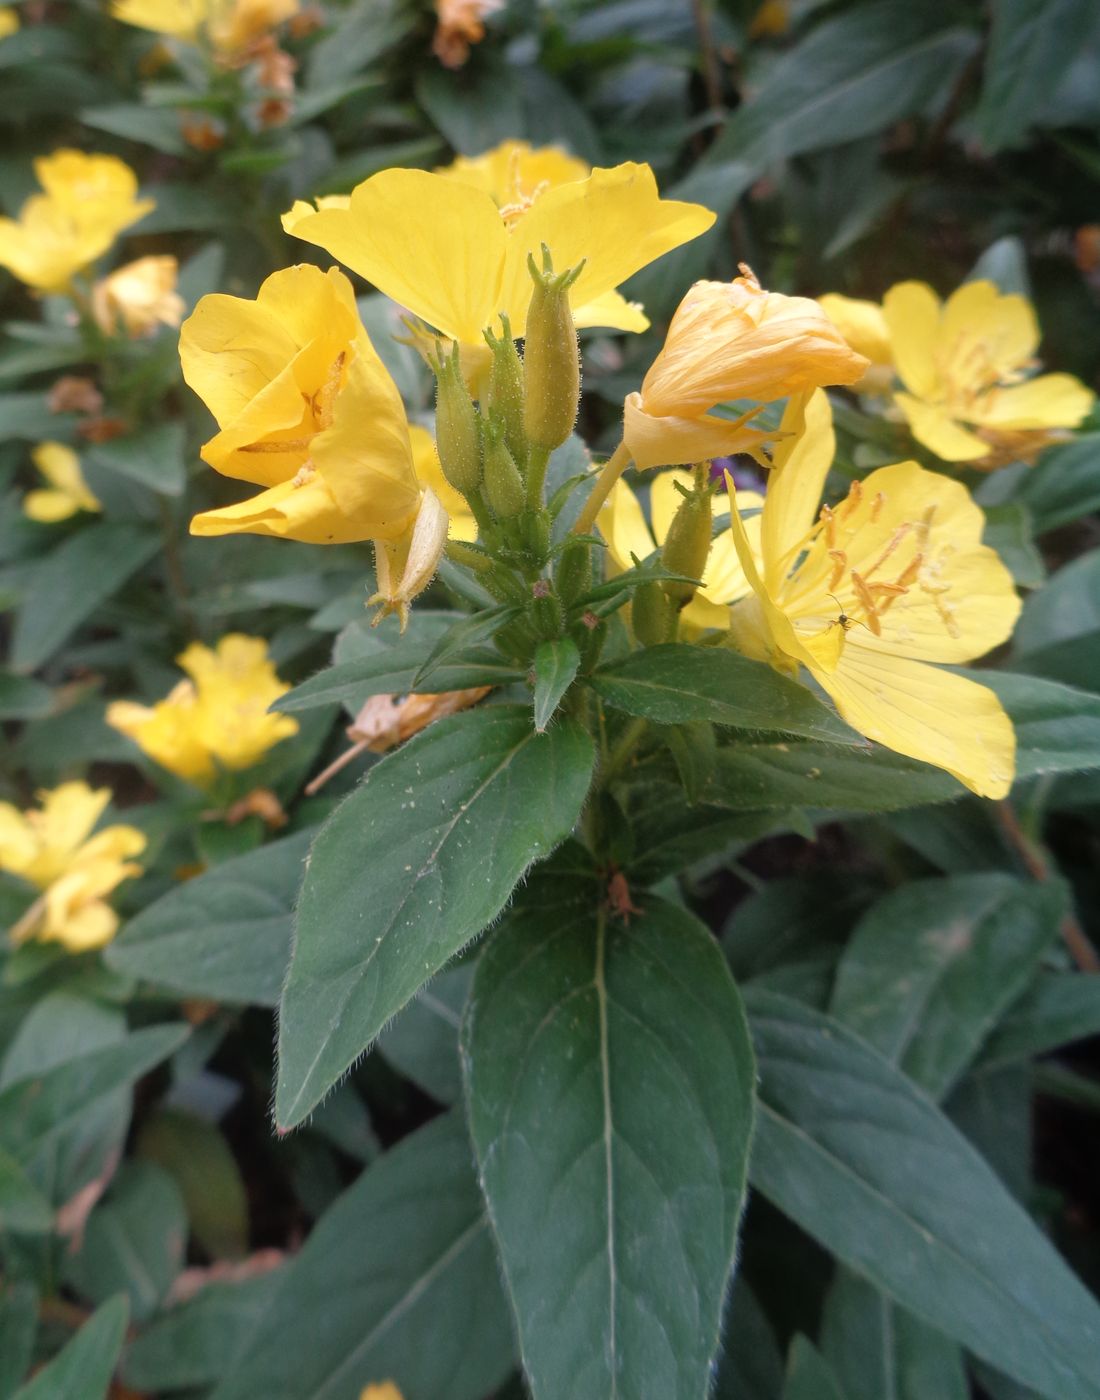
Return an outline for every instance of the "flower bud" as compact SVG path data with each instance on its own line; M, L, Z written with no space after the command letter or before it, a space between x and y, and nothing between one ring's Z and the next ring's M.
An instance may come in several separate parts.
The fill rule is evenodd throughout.
M651 646L674 640L678 609L659 582L648 582L639 586L634 593L631 613L633 630L638 641L644 646Z
M711 548L712 530L712 513L709 486L703 481L697 481L695 488L684 497L669 527L661 552L661 563L669 572L683 574L695 579L702 578ZM694 584L665 581L662 586L666 594L680 609L690 602L696 591Z
M524 366L514 341L508 316L501 312L502 335L499 339L489 330L484 331L484 338L492 353L485 405L490 415L502 424L505 442L514 459L521 468L526 461L527 445L524 427Z
M494 515L499 519L511 519L523 509L526 497L524 483L514 460L506 445L503 426L495 418L482 423L485 442L484 461L484 496Z
M524 421L527 440L531 447L551 452L567 440L576 420L580 391L580 362L577 336L569 303L568 291L583 269L583 262L561 274L554 275L549 250L543 244L543 269L539 271L532 256L528 256L528 267L535 284L526 322L524 362L525 392Z
M555 573L555 582L558 593L567 607L576 602L588 588L591 580L591 546L582 539L569 538L558 561Z
M564 625L564 610L560 600L554 592L550 581L546 579L537 579L532 586L531 620L537 637L542 640L551 640L560 636Z
M415 521L402 536L394 540L376 540L375 545L376 571L378 590L368 601L368 605L381 604L373 623L392 612L398 612L401 631L405 630L412 600L431 583L446 546L449 518L446 511L430 488L425 488Z
M478 488L482 477L482 459L477 410L463 381L459 349L456 344L449 356L441 350L432 365L437 381L436 420L436 442L441 465L447 481L454 489L468 496Z

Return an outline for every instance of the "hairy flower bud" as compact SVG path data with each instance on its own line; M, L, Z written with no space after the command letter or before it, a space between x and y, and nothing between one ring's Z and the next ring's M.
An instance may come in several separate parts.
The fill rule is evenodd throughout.
M532 448L551 451L567 441L576 420L580 391L580 363L577 336L567 294L583 268L583 262L563 273L554 274L549 250L543 245L543 270L538 269L532 256L528 257L528 267L535 284L527 319L524 360L525 394L524 421L527 440Z
M522 468L526 461L527 447L524 425L524 366L514 341L508 316L501 313L502 335L498 338L489 330L485 330L485 340L492 353L485 405L490 415L502 424L506 444L517 464Z
M591 547L586 541L579 539L569 539L566 544L559 559L555 573L555 582L558 593L567 607L576 602L588 588L591 580Z
M525 502L525 489L523 480L506 443L504 429L498 420L491 419L483 423L483 435L485 440L484 461L484 496L494 515L500 519L511 519L523 509Z
M632 625L637 640L644 646L656 645L674 640L677 615L677 608L659 582L648 582L641 585L635 590L632 605Z
M437 379L436 422L436 441L441 465L447 481L454 489L468 496L478 488L482 475L482 455L477 412L464 381L461 368L459 347L455 344L449 356L443 350L431 363Z
M702 579L711 547L712 523L711 493L703 472L699 474L700 478L691 492L685 495L669 527L661 552L661 562L669 572L683 574L695 579ZM688 604L696 592L696 585L665 580L662 586L666 594L680 609Z

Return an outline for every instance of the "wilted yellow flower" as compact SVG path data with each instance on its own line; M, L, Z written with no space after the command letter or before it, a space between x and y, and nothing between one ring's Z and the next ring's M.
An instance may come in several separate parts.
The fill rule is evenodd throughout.
M267 488L241 504L199 514L191 523L192 534L215 535L248 532L326 544L400 537L412 523L421 503L404 408L399 393L360 324L351 285L342 272L303 265L276 272L263 283L255 301L219 294L204 296L182 328L180 350L185 380L209 407L221 430L202 448L202 458L222 474Z
M763 291L750 270L742 266L742 275L728 283L701 281L693 285L674 314L663 347L644 378L641 390L628 396L624 406L624 445L639 467L673 465L751 450L768 434L744 425L746 420L724 420L707 413L716 405L732 400L771 401L828 384L851 384L863 374L868 361L854 352L814 300Z
M18 14L12 7L0 8L0 41L19 31L20 25Z
M203 33L221 54L232 54L246 48L253 41L299 11L298 0L112 0L111 15L120 21L164 36L196 41Z
M663 472L653 478L650 494L651 527L647 522L640 501L624 480L618 480L596 520L608 547L608 562L616 574L632 567L634 556L642 563L663 544L682 498L676 485L690 489L694 479L690 472ZM725 531L713 540L700 587L680 616L687 625L699 628L729 628L729 605L751 592L730 533ZM747 513L744 525L755 553L759 550L761 494L745 490L737 496L738 509ZM716 517L729 512L732 501L724 492L712 496L712 511Z
M137 177L125 163L113 156L87 155L75 150L63 149L34 161L34 170L45 193L31 196L22 206L18 220L0 217L0 263L27 285L43 291L61 291L77 273L107 251L119 233L153 209L156 201L137 199Z
M854 483L841 505L817 509L836 443L827 398L821 391L791 400L782 425L790 432L777 449L762 512L759 567L737 512L730 513L734 542L755 595L735 605L730 618L734 639L744 651L792 674L804 665L856 730L890 749L943 768L980 796L1001 798L1009 791L1014 773L1015 734L998 698L990 689L933 664L958 665L978 657L1009 637L1020 607L1012 579L996 552L981 543L985 517L962 484L909 461L880 468Z
M1001 463L1006 444L1013 456L1027 460L1064 430L1077 426L1090 411L1096 396L1071 374L1055 373L1028 377L1039 342L1039 329L1032 303L1021 295L1002 295L992 282L981 280L962 285L943 304L928 285L913 281L897 284L885 295L883 307L890 334L897 371L905 390L894 395L916 439L944 460Z
M298 723L290 716L267 713L269 706L291 687L278 678L263 640L232 633L221 638L214 650L194 642L177 659L189 678L180 682L165 699L150 707L122 700L107 706L107 722L134 740L151 758L167 770L201 787L209 786L222 771L240 771L253 767L274 745L298 732Z
M95 320L105 333L114 335L120 324L129 336L136 338L148 335L159 325L179 326L186 305L176 289L179 262L173 255L143 257L120 267L95 284L92 294L92 307Z
M9 933L16 944L32 939L60 942L71 951L80 952L105 945L113 937L120 921L105 899L124 879L141 873L141 868L130 859L143 851L147 842L143 834L132 826L118 825L90 834L112 797L109 789L94 790L82 782L71 782L39 795L40 809L23 812L8 803L0 803L0 867L33 883L43 893Z
M488 362L482 335L505 312L517 339L524 334L533 285L527 266L529 254L541 264L541 245L546 244L559 271L585 264L569 293L575 324L637 330L647 324L638 309L612 293L617 285L663 254L706 231L715 217L702 206L661 199L649 166L627 163L543 190L522 210L501 209L490 194L449 175L402 169L385 170L358 185L343 208L330 201L320 208L299 200L283 219L286 231L327 250L440 333Z
M101 504L88 487L82 473L78 456L70 446L54 441L47 441L36 445L31 454L34 464L51 485L47 488L32 490L23 498L23 510L28 517L42 523L55 523L69 518L80 510L101 511Z
M831 293L819 297L819 304L829 319L838 328L851 349L869 360L869 366L862 378L852 386L858 393L884 393L889 391L894 377L894 360L888 325L881 305L871 300L852 298L839 294Z
M485 36L484 18L502 8L505 0L436 0L437 25L433 41L433 51L443 65L453 69L463 66L467 59L471 45L481 41Z

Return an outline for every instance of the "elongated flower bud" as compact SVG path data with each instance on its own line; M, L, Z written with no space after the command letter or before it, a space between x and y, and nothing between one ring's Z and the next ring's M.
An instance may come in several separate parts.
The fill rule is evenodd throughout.
M436 422L436 440L441 465L447 481L454 489L467 496L478 488L482 475L482 456L477 411L463 380L457 343L448 357L442 349L432 363L437 381Z
M511 519L523 509L526 497L523 479L507 446L503 427L496 419L490 419L482 425L485 440L484 459L484 496L493 514L499 519Z
M661 554L661 562L668 571L697 579L702 577L711 548L712 530L711 490L704 480L698 480L694 489L684 497L668 529ZM666 594L679 607L685 607L697 590L693 584L665 581L662 586Z
M634 593L631 612L633 630L638 641L644 646L657 645L674 639L678 609L659 582L648 582L639 586Z
M570 539L566 544L559 559L555 573L555 582L558 593L567 607L575 603L588 588L591 580L591 547L586 541Z
M538 269L532 256L528 257L528 267L535 284L527 319L524 358L525 397L524 419L527 441L532 448L551 451L567 441L576 420L580 391L580 363L577 336L567 294L583 268L583 262L563 273L554 274L549 250L543 245L543 270Z
M502 424L506 444L518 466L522 469L526 461L527 447L524 425L524 366L513 339L509 319L506 314L501 313L502 335L498 338L489 329L483 333L492 355L485 406L491 416Z

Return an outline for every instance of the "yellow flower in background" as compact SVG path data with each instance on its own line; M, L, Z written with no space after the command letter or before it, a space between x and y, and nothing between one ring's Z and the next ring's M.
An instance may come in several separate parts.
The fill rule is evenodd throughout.
M617 482L596 520L608 547L608 562L616 574L632 567L634 557L642 563L663 544L682 498L676 487L692 488L693 476L688 472L672 471L654 476L650 492L651 529L637 496L623 480ZM714 538L701 585L681 615L683 622L697 629L730 627L729 605L752 592L729 531ZM740 510L749 513L743 524L755 554L759 548L761 494L743 490L736 499ZM711 499L715 517L726 514L731 507L730 497L720 492Z
M366 1386L361 1393L360 1400L403 1400L402 1391L391 1381L381 1382Z
M791 674L804 665L854 729L888 748L945 769L981 797L1001 798L1009 791L1014 773L1015 735L1010 721L992 690L938 666L965 664L1008 638L1021 608L1011 576L996 552L981 543L985 517L962 484L909 461L880 468L854 484L837 507L817 506L834 456L835 440L827 397L821 392L791 401L782 426L791 433L778 446L761 517L759 566L738 513L731 511L731 531L754 596L735 605L730 616L733 636L741 650Z
M31 196L21 208L18 220L0 217L0 263L28 286L44 291L63 291L73 276L109 249L120 232L154 209L155 201L137 199L137 177L128 165L113 156L91 155L65 148L34 161L34 171L45 193Z
M397 389L361 326L351 285L342 272L303 265L276 272L263 283L255 300L216 294L203 297L181 329L180 353L185 380L207 405L221 429L202 449L203 459L222 474L266 488L241 504L203 513L192 519L191 532L200 535L254 533L323 544L401 537L417 516L421 497L404 408Z
M524 333L533 286L526 261L531 254L541 263L541 245L548 245L557 271L585 264L569 293L576 325L639 330L639 310L611 292L637 270L710 228L715 215L701 206L661 199L649 166L627 163L546 189L515 215L499 207L490 194L450 175L403 169L386 170L358 185L345 207L319 208L299 200L283 220L287 232L325 249L448 339L486 360L482 331L497 326L500 312L507 313L516 338Z
M96 322L105 333L114 334L120 325L129 337L138 338L151 334L158 324L178 327L185 311L185 303L177 291L178 260L170 255L144 257L124 265L96 283L92 293L92 309Z
M0 803L0 867L33 883L43 893L9 933L16 945L31 939L59 942L74 953L104 946L117 930L119 919L105 899L123 880L141 873L141 867L131 860L146 848L145 835L129 825L115 825L91 835L111 798L110 789L94 790L82 782L71 782L39 795L40 808L22 812L10 803Z
M291 687L278 678L264 640L239 634L226 634L213 649L193 642L177 660L189 678L180 682L166 698L150 708L127 700L109 704L106 716L108 723L135 741L143 751L163 768L201 787L209 786L222 771L241 771L255 766L274 745L298 732L298 723L290 716L267 713L269 706Z
M767 402L829 384L849 384L860 378L867 366L866 358L854 352L815 301L764 291L748 268L742 267L742 275L728 283L700 281L691 288L673 315L664 345L643 380L641 391L629 395L624 405L624 444L638 467L674 465L740 452L753 452L769 434L745 425L747 419L723 420L707 412L718 404L743 398Z
M963 284L943 304L929 285L914 281L897 284L886 294L883 305L898 375L905 389L894 396L918 441L944 460L994 465L1011 458L1028 460L1063 431L1077 426L1090 412L1096 396L1071 374L1056 373L1027 377L1034 366L1040 335L1034 309L1025 296L1001 294L993 282L981 280Z
M101 510L101 504L89 488L83 476L77 454L70 446L54 441L46 441L36 446L31 454L34 464L50 484L49 488L41 488L28 492L23 500L23 511L29 518L42 523L55 523L69 518L81 510L97 512Z
M839 330L850 348L867 359L870 365L861 379L851 386L857 393L887 393L892 386L894 374L894 359L888 324L881 305L869 300L852 298L831 292L818 298L819 304L829 319Z
M472 45L481 42L485 34L484 18L502 8L506 0L436 0L437 25L432 46L433 52L444 66L454 69L465 65Z
M299 12L298 0L112 0L111 15L120 21L167 37L195 41L204 35L221 54L237 53L281 23Z
M409 433L416 475L424 487L431 490L449 517L448 538L467 542L476 540L478 533L477 523L464 496L449 483L443 473L434 438L427 429L418 425L409 424Z
M10 7L0 8L0 41L17 32L20 28L20 21L18 15L14 9Z
M780 37L788 33L791 27L790 0L764 0L752 19L749 29L749 37Z

